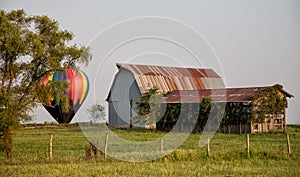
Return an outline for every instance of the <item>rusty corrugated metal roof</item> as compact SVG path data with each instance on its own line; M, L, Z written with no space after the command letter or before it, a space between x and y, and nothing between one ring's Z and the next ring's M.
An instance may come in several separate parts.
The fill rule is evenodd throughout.
M147 92L149 89L155 86L159 89L160 92L164 93L169 91L180 90L200 90L214 88L224 88L223 82L220 76L211 69L189 68L172 67L160 66L147 65L125 64L116 64L119 69L123 68L128 70L132 72L141 91L143 93ZM211 78L212 82L209 82Z
M164 97L162 101L164 103L197 103L201 102L203 98L212 98L213 103L214 102L251 102L250 98L256 94L264 90L269 87L252 87L248 88L232 88L222 89L192 90L184 90L176 91Z

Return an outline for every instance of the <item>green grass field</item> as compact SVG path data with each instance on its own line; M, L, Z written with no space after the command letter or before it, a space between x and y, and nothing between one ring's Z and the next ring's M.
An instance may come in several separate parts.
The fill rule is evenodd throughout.
M207 157L205 147L201 148L198 145L201 134L192 134L178 149L164 157L151 162L126 162L111 158L104 159L103 154L99 153L97 159L85 159L85 149L89 142L79 127L61 127L57 128L22 129L15 132L13 145L13 158L10 160L6 160L4 151L0 155L0 176L299 176L300 172L300 127L289 127L288 131L291 144L292 155L287 155L286 135L282 133L250 134L250 154L248 155L246 151L246 144L245 135L238 135L216 134L211 141L210 146L211 152L211 156ZM113 130L114 133L126 139L136 141L149 141L163 136L166 133L157 131L145 130ZM49 161L49 134L53 133L53 160ZM104 142L99 142L99 146L103 146Z

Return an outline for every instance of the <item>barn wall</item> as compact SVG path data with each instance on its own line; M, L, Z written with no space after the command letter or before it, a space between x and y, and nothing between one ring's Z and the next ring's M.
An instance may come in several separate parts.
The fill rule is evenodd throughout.
M273 118L271 114L270 116L265 118L265 122L263 123L252 123L251 128L251 132L254 133L260 133L272 131L276 132L285 131L285 114L275 114Z
M112 127L129 127L130 123L130 116L132 113L132 116L136 116L137 112L135 108L136 103L137 99L137 96L141 95L133 74L129 71L125 69L121 68L117 74L116 74L111 90L110 97L108 98L109 106L109 125ZM131 105L130 103L132 99L132 108L131 110Z

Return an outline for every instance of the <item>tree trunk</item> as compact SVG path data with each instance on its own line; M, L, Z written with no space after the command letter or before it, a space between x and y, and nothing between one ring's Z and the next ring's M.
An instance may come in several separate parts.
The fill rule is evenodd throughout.
M9 130L5 132L4 135L4 141L6 153L7 158L10 159L11 159L12 153L12 132L13 131Z

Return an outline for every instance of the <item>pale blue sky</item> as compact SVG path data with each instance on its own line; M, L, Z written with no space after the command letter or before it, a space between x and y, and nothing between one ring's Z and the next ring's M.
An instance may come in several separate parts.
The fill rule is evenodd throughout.
M82 120L81 118L86 116L86 107L94 102L94 95L102 104L106 104L104 100L107 95L113 76L117 70L114 65L114 61L126 62L131 58L141 53L160 51L158 52L134 58L129 62L136 62L148 64L168 64L170 59L162 54L169 54L178 58L180 63L186 66L194 66L194 61L188 59L187 54L178 50L167 42L148 39L129 44L125 47L117 51L106 62L96 78L96 72L100 64L104 62L102 57L115 43L124 36L134 32L138 26L133 26L132 31L122 25L123 32L117 29L106 35L107 39L94 38L97 34L112 25L123 20L144 16L158 16L178 20L195 28L211 44L219 58L219 66L212 64L203 64L203 67L212 67L223 77L227 87L261 86L272 85L278 83L283 85L285 89L296 96L289 101L288 116L288 123L300 123L300 84L297 79L300 75L300 1L296 0L235 0L177 1L173 0L157 1L143 1L139 0L133 1L83 1L61 0L45 0L41 1L31 0L1 0L0 9L9 10L23 8L29 15L46 15L57 20L62 28L72 31L75 35L74 42L91 46L94 54L93 63L87 68L81 68L88 73L92 82L103 82L103 86L95 86L100 93L94 93L92 88L88 98L74 120ZM191 44L190 48L197 46L197 42L193 41L186 31L181 31L180 27L169 30L171 34L178 34L177 39L182 43L186 42ZM50 117L42 108L35 113L40 121L51 121ZM206 55L200 50L198 54L200 58L205 56L210 57L211 53ZM148 30L155 31L156 27L146 26ZM148 56L159 59L149 61Z

